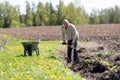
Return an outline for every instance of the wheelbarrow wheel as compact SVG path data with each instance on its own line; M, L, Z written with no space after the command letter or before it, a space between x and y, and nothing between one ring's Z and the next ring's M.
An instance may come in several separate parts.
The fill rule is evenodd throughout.
M30 55L28 56L32 56L32 51L31 51L27 53Z
M29 47L28 54L30 56L32 56L32 47Z

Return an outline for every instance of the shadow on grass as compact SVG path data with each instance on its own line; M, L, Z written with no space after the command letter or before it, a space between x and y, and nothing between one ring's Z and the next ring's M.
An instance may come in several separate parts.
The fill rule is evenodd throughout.
M21 54L19 55L15 56L17 57L27 57L25 55Z

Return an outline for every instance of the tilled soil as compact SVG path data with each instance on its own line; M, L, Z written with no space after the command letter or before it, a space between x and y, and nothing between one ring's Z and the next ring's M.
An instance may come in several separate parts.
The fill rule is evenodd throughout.
M37 40L62 40L61 27L62 26L39 26L35 27L27 27L11 28L1 28L0 30L0 34L5 34L12 35L14 37L22 39ZM119 40L120 38L120 24L100 24L98 25L82 25L76 26L76 27L78 31L80 36L80 40L88 40L86 41L93 40Z
M120 80L120 43L115 41L106 41L100 42L92 41L88 41L90 42L85 42L78 44L80 45L79 48L78 53L79 51L79 61L78 63L73 65L72 63L67 65L66 62L66 49L64 50L60 50L60 55L63 60L64 65L73 71L75 72L79 72L81 76L87 79L88 80Z

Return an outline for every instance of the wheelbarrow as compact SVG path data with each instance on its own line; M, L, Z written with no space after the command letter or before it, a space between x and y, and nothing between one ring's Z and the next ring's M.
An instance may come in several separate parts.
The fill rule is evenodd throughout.
M32 56L33 51L36 51L37 56L39 56L40 52L39 54L39 50L38 46L39 42L22 42L22 43L24 50L24 55L25 57L27 52L29 56Z

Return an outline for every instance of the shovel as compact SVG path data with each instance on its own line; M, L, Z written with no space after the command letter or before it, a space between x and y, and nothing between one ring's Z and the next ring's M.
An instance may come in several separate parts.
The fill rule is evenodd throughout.
M86 48L80 48L78 51L75 47L74 49L74 45L73 47L69 45L65 42L61 43L64 45L66 45L75 50L79 53L83 52L85 49Z

